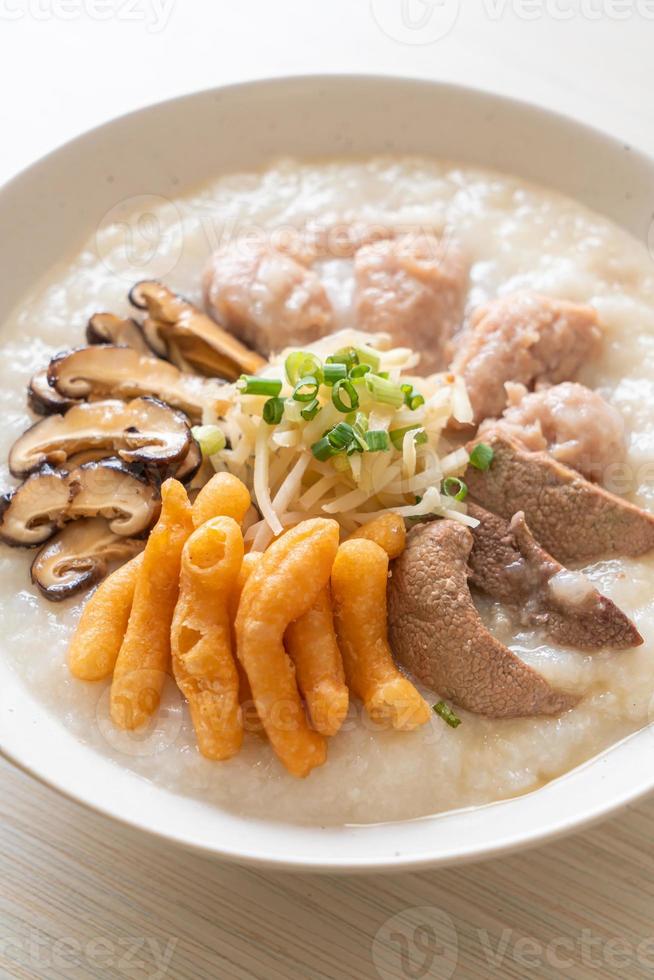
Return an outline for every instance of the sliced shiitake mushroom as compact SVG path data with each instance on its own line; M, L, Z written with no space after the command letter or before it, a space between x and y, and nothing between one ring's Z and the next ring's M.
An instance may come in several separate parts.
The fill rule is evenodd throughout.
M25 432L13 445L9 455L9 468L14 476L24 477L47 463L59 466L65 465L68 458L81 451L96 449L108 449L125 461L164 466L183 459L189 450L192 438L188 422L184 415L154 398L142 397L126 402L111 400L75 405L63 415L53 415L39 421Z
M155 522L160 506L159 488L150 482L145 473L116 459L108 459L97 462L87 463L69 472L45 466L0 500L0 538L13 546L33 546L43 543L65 524L78 518L101 516L109 519L109 530L123 536L133 536L143 533Z
M61 353L51 361L48 370L48 381L62 397L95 400L105 398L127 399L145 395L151 395L170 405L183 411L195 422L201 421L204 406L218 399L219 382L184 373L172 364L151 355L147 355L128 347L97 345Z
M122 562L131 558L143 549L146 540L117 535L111 531L106 520L99 518L86 518L67 525L46 543L37 554L31 566L31 578L46 598L52 601L62 601L94 585L107 574L110 562Z
M195 370L207 376L218 377L234 380L242 373L255 373L267 363L262 357L242 344L193 304L179 296L167 287L156 281L142 281L134 286L129 295L130 302L137 308L148 312L143 327L145 338L154 351L162 357L172 358L175 354Z
M189 484L199 472L203 462L203 457L200 447L194 438L192 438L190 447L184 459L178 464L174 464L174 468L169 474L185 484Z
M38 415L49 415L63 412L76 403L74 399L67 398L58 393L50 384L48 380L48 371L45 369L38 372L33 376L28 385L28 406Z
M191 439L189 450L183 459L174 462L164 469L157 467L151 467L147 474L153 483L160 484L165 478L174 477L186 485L197 475L203 462L201 450L195 439ZM105 459L111 458L112 454L110 450L95 449L82 451L71 456L67 461L67 468L72 469L89 462L95 462Z
M92 345L101 344L109 344L123 346L127 346L143 353L153 353L145 338L141 325L134 318L122 318L113 313L103 312L97 312L89 319L86 329L86 338L88 343Z

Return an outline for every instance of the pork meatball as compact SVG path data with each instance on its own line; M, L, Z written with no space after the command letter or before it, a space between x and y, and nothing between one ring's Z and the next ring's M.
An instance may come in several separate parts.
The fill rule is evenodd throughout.
M451 371L464 377L474 412L475 422L500 415L507 404L505 382L518 382L530 387L541 381L556 383L573 379L582 365L598 351L602 334L596 311L591 307L528 292L520 292L500 298L476 310L471 317L469 328L462 337L451 367Z
M213 255L205 271L203 282L205 304L213 317L246 344L266 356L289 345L305 345L333 331L333 311L325 289L315 272L290 255L269 246L254 248L238 240Z
M609 464L623 461L626 454L626 439L624 419L620 413L596 392L579 383L566 382L529 393L523 385L507 384L506 388L509 404L499 421L489 420L480 426L479 435L498 427L533 451L546 450L557 460L576 470L589 479L600 483Z
M355 292L355 315L358 328L367 332L385 332L391 335L393 345L411 347L422 355L418 371L426 375L446 368L450 355L450 342L462 319L467 281L467 267L461 252L454 243L428 234L417 235L407 234L396 238L378 241L361 247L354 256Z

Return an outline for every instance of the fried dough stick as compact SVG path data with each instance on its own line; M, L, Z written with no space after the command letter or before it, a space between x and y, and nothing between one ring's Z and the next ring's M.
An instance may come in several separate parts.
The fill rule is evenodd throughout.
M347 540L369 539L375 542L385 551L390 559L397 558L404 550L406 543L406 532L404 520L401 516L393 512L389 512L365 524L350 534Z
M188 702L200 752L209 760L226 760L239 751L243 737L243 727L239 702L239 679L232 651L229 602L243 559L243 538L238 524L231 517L217 517L203 523L187 540L182 553L179 595L172 623L171 638L173 672L178 685Z
M250 495L245 485L236 477L226 472L222 472L214 475L199 492L193 504L192 513L192 519L196 528L201 526L204 522L219 516L230 517L240 525L251 503Z
M305 700L313 727L322 735L333 736L338 732L348 711L349 695L345 680L342 658L337 642L334 628L330 587L324 587L311 608L302 616L288 626L285 636L286 649L295 666L298 686Z
M97 681L111 677L129 620L136 583L143 559L142 552L116 570L102 582L85 606L69 647L69 669L78 680Z
M118 727L129 730L136 729L149 720L158 707L163 686L170 664L170 630L178 595L182 549L193 528L190 505L184 486L171 478L162 485L162 512L147 541L135 588L131 614L116 663L111 691L111 718Z
M243 589L252 571L262 556L262 552L250 552L244 555L242 564L230 597L230 620L232 624L232 632L234 649L236 649L236 635L234 626ZM236 661L239 677L240 701L242 705L253 700L251 688L244 668L237 657ZM254 723L249 726L249 730L261 731L262 727L254 711L255 718L250 720Z
M429 707L412 683L399 672L393 661L387 637L387 602L386 598L389 558L385 551L373 541L361 538L344 542L338 549L332 572L332 590L334 602L334 614L339 645L342 653L346 677L351 691L362 700L369 715L378 723L388 723L397 730L412 730L430 719Z
M305 777L313 768L322 764L327 756L325 738L309 727L296 682L294 667L284 649L283 638L288 625L308 611L328 582L339 539L339 525L333 520L317 518L303 522L290 530L269 547L252 571L243 589L235 624L238 656L246 671L252 690L257 710L273 748L289 772L298 777Z

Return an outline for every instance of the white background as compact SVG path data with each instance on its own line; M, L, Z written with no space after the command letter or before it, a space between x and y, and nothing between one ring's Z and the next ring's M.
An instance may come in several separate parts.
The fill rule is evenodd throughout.
M89 977L260 978L266 980L431 977L644 977L654 975L654 804L643 803L599 829L525 855L479 867L424 874L352 879L304 878L247 872L176 852L88 814L2 764L0 774L0 977ZM654 1L643 0L464 0L429 0L410 0L408 29L399 17L402 0L57 0L0 0L0 182L66 139L120 113L188 91L256 77L313 72L379 72L463 82L556 108L654 153ZM428 952L414 928L439 922L442 948Z

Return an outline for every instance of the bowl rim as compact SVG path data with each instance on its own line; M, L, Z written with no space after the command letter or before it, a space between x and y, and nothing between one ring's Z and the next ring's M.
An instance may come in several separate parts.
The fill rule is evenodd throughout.
M164 841L219 858L261 868L292 871L343 873L362 873L411 870L485 860L552 840L605 818L654 789L654 774L647 779L628 772L621 786L618 778L612 797L598 800L589 795L572 813L563 813L544 824L519 832L495 833L493 840L449 850L447 854L427 851L407 853L386 849L384 856L370 857L353 851L345 858L323 854L315 858L306 850L301 854L271 852L269 845L199 841L192 833L166 830L99 800L87 786L71 782L51 772L20 745L7 738L6 711L13 711L6 698L0 698L0 755L37 780L92 811ZM216 95L226 99L278 89L314 86L330 89L361 85L384 86L452 94L473 100L504 113L524 113L582 137L604 143L615 154L627 150L654 176L654 160L643 152L625 144L608 133L560 113L525 101L463 85L400 75L354 73L348 74L310 74L264 78L194 91L117 115L61 144L0 185L0 201L58 160L83 148L92 139L130 121L138 121L155 110L180 111L185 104ZM578 767L524 796L489 804L382 826L408 827L428 823L435 826L471 813L481 814L520 806L521 802L557 792L569 780L590 769L601 769L607 759L620 757L632 742L648 736L644 727ZM378 826L333 828L300 826L239 818L247 826L274 826L296 834L322 837L336 829L346 834L358 829L357 837ZM215 806L219 816L227 813ZM71 736L81 748L83 743ZM50 713L44 705L39 710Z

